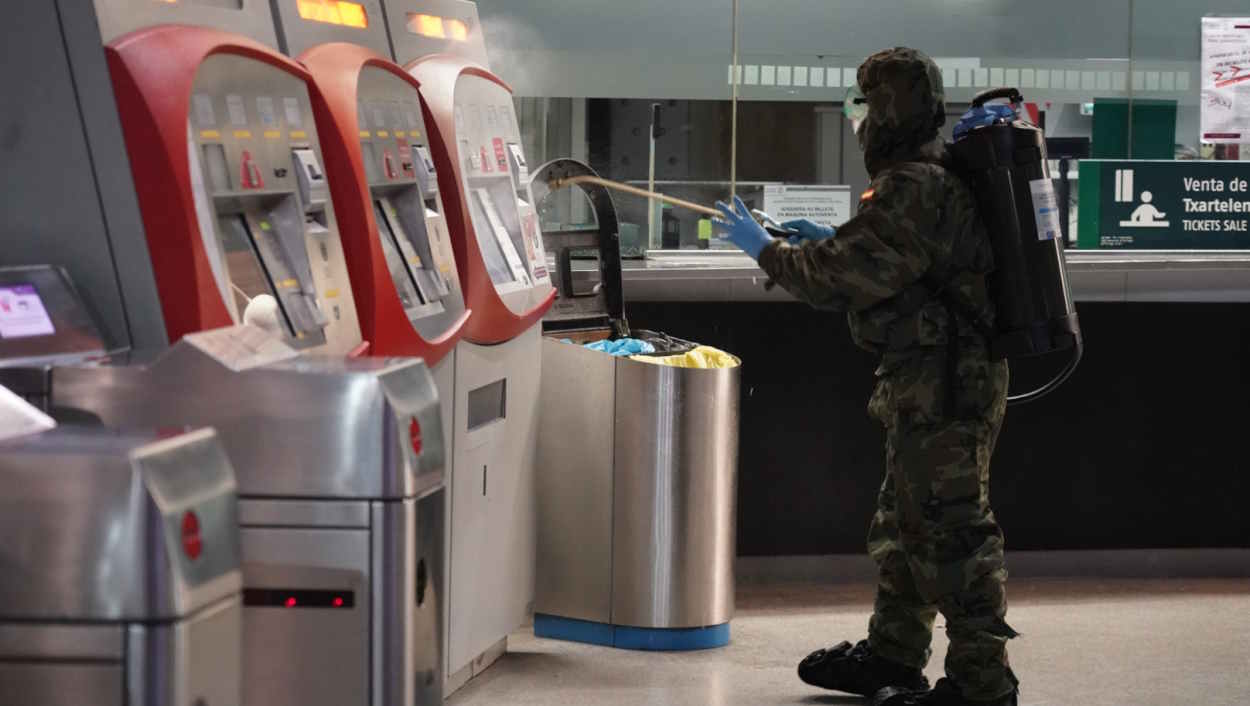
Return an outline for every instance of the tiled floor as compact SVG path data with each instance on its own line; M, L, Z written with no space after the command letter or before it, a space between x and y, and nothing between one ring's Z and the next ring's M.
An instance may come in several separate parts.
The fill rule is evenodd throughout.
M1022 703L1031 706L1244 706L1250 703L1250 581L1011 581L1009 622L1024 635L1011 643L1012 664L1022 680ZM740 588L732 644L724 649L684 654L638 653L537 639L527 630L510 637L508 656L448 700L454 706L518 705L565 706L671 705L860 704L861 699L819 692L799 682L793 671L798 660L815 647L863 637L871 604L871 588L867 585L791 586ZM939 633L929 673L931 680L940 676L946 641Z

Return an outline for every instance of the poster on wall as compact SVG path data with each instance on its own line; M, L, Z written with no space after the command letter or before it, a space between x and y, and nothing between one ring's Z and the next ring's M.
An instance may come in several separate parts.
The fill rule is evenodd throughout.
M805 219L824 225L839 227L852 217L850 186L814 185L765 185L764 210L778 222L800 219Z
M1238 144L1250 142L1250 18L1203 17L1201 121L1202 142L1210 144Z

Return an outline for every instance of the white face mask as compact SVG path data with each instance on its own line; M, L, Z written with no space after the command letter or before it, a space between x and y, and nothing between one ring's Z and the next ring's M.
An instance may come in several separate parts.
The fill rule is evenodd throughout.
M843 111L844 115L850 122L854 133L858 136L869 114L869 107L867 99L857 85L849 89L844 99Z

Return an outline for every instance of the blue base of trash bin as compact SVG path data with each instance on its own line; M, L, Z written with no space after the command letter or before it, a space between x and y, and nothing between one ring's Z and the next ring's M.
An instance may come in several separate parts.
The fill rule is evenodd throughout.
M537 637L577 642L633 650L664 651L689 651L723 647L730 642L730 623L697 628L643 628L614 625L536 613L534 620L534 632Z

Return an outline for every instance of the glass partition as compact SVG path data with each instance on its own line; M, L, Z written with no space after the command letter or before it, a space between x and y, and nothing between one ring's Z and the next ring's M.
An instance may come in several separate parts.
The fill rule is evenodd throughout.
M1206 17L1250 16L1245 0L1205 0L1198 4L1153 0L1051 0L1003 0L993 3L934 3L888 0L867 4L845 0L728 0L550 3L533 0L480 0L493 67L514 85L525 144L535 165L563 155L584 160L605 177L707 205L730 196L731 184L750 206L784 215L811 212L834 220L849 217L868 179L857 140L842 113L842 102L864 57L889 46L912 46L934 57L942 69L948 102L946 137L976 94L993 87L1012 86L1024 93L1028 117L1044 129L1059 194L1066 194L1068 242L1075 245L1080 221L1080 163L1087 159L1177 160L1250 158L1237 139L1203 137L1203 107L1234 103L1250 141L1250 80L1204 93L1203 22ZM636 196L616 194L626 255L649 250L722 250L705 215L678 207L661 207ZM1208 135L1235 132L1236 121L1208 121ZM580 201L567 197L559 221L575 222Z

